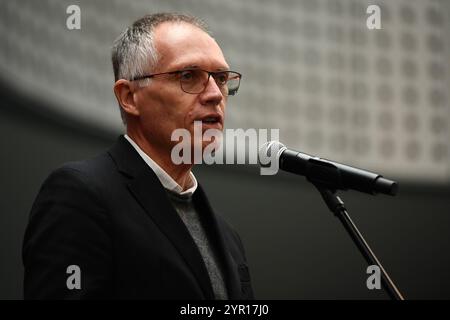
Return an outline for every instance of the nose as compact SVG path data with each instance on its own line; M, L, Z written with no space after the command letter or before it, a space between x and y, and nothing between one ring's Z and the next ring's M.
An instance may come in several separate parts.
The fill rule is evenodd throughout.
M200 100L201 104L206 105L215 105L213 106L220 104L223 98L223 95L213 77L211 76L210 76L204 90L200 95Z

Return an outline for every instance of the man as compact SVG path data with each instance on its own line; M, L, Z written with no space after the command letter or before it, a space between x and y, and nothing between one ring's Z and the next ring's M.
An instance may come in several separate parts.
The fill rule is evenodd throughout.
M175 129L186 129L194 136L194 122L202 120L202 130L213 129L222 130L227 97L235 93L239 86L240 74L230 71L220 48L198 19L180 14L156 14L143 17L135 22L116 40L112 52L115 81L114 90L127 131L109 151L92 159L67 164L51 173L44 183L33 205L23 247L23 258L25 269L24 290L25 298L87 299L92 298L181 299L251 299L253 295L244 249L238 234L218 215L213 212L201 187L191 171L192 163L173 164L171 150L177 142L170 139ZM205 148L209 142L202 142L201 147Z

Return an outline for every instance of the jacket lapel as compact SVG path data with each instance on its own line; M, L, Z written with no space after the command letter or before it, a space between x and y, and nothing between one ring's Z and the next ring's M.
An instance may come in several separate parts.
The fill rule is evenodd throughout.
M126 139L121 135L117 142L109 152L117 166L118 170L129 177L128 188L149 216L173 244L190 268L201 287L206 299L214 299L214 295L209 277L201 255L195 243L186 227L171 204L163 187L155 174L147 165Z
M206 227L206 231L209 239L218 254L222 271L224 275L229 297L229 299L234 300L241 299L241 284L237 266L226 244L226 242L223 236L223 231L205 194L202 188L199 184L194 196L194 202L201 213Z

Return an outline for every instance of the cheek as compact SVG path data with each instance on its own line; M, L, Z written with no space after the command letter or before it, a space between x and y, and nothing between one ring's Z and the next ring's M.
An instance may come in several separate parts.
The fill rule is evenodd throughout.
M140 112L139 120L141 129L149 136L158 137L158 139L161 139L167 135L165 132L168 121L167 107L161 102L163 102L161 98L158 94L151 94L147 93L142 96L139 102L139 106Z
M160 86L156 87L155 87L148 91L142 98L142 102L141 106L142 112L146 122L152 122L156 123L165 124L176 121L178 108L177 107L178 102L172 98L175 95L164 87Z
M224 120L225 118L225 116L226 112L225 114L227 102L226 98L227 100L227 97L223 98L225 99L224 103L221 105L221 109L223 114Z
M191 125L194 119L194 112L195 100L192 99L191 96L187 97L179 97L174 99L172 95L172 98L163 100L165 102L161 104L156 116L157 120L155 118L155 125L159 127L161 131L163 131L165 136L170 137L173 131L177 129L183 128L191 131Z
M195 110L198 104L194 98L186 103L184 108L182 112L183 114L183 125L186 129L193 128L193 123L195 119L195 117L199 115L198 114Z

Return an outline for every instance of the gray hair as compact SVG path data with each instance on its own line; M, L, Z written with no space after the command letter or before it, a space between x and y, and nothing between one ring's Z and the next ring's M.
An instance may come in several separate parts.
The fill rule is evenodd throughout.
M154 31L157 26L165 22L181 23L182 22L193 25L210 34L206 24L201 20L195 17L183 14L173 13L158 13L147 15L137 20L130 26L122 32L118 38L114 42L111 55L115 81L122 79L126 79L130 80L138 76L142 76L147 72L151 72L155 67L158 61L158 54L154 45ZM119 105L121 114L122 120L126 125L126 118L123 110ZM139 85L147 85L151 79L140 80Z

